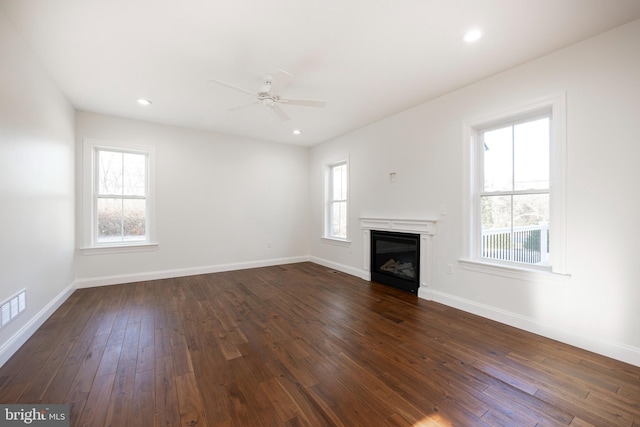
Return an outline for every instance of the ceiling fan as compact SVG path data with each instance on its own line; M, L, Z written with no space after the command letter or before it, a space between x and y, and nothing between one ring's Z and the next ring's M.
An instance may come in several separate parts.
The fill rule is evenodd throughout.
M279 92L284 88L289 85L293 78L292 74L279 69L275 75L268 74L264 76L263 84L257 92L241 88L228 83L213 78L209 79L209 82L220 85L257 97L257 101L250 104L232 108L229 110L233 110L256 104L261 104L270 108L280 120L289 120L290 118L280 106L282 104L315 107L326 107L326 101L314 100L290 99L280 97Z

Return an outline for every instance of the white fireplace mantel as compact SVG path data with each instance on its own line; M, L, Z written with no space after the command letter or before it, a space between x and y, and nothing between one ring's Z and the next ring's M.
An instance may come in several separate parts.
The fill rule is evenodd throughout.
M370 234L371 230L389 231L418 234L420 235L420 287L423 287L423 291L427 289L431 283L433 268L433 252L432 248L433 244L432 240L435 233L436 220L397 219L381 218L360 218L360 222L363 233L363 238L364 258L362 279L369 281L371 280L370 262L371 253L370 252L371 238Z
M361 228L365 230L375 230L388 231L405 232L419 234L434 235L436 220L430 220L398 219L370 218L360 218Z

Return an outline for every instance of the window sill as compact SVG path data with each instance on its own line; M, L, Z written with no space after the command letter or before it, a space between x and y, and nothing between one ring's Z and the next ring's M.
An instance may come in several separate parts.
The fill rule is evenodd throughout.
M323 236L322 235L321 240L324 243L331 244L339 246L349 246L351 245L351 241L347 239L343 239L331 237Z
M160 243L140 243L138 244L127 244L104 246L96 246L79 248L80 255L93 255L112 254L127 253L157 251Z
M464 270L472 271L476 272L526 281L531 281L541 283L546 283L556 285L564 285L571 275L565 274L555 273L551 271L541 270L530 268L505 265L466 259L460 259L459 262Z

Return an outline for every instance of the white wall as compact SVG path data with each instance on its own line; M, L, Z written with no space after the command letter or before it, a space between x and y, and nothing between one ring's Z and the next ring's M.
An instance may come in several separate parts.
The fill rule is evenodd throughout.
M102 255L78 255L76 259L77 282L79 287L200 273L301 260L308 256L308 207L307 201L308 178L308 149L298 147L113 117L79 111L76 116L77 160L76 168L78 189L77 217L82 219L82 145L85 138L152 146L156 148L157 204L156 208L158 251ZM82 246L82 220L77 222L77 245Z
M640 271L638 261L640 242L640 201L638 195L640 147L640 19L631 23L414 108L313 148L310 161L311 208L310 251L314 259L350 272L361 270L363 253L358 217L381 217L438 219L437 234L434 240L435 279L428 295L439 301L636 364L640 366ZM564 92L567 97L568 269L571 279L551 283L511 279L465 270L456 261L465 256L462 232L463 165L462 135L463 123ZM351 164L350 222L352 243L347 248L322 242L322 187L321 172L323 161L349 153ZM388 183L389 172L397 172L397 183ZM454 265L453 275L446 274L446 264ZM439 215L442 204L447 206L447 215Z
M0 303L25 287L27 292L27 308L0 330L0 366L18 348L70 293L73 287L74 227L74 110L44 71L38 61L1 12L0 14L0 122L0 223L2 228L0 242Z

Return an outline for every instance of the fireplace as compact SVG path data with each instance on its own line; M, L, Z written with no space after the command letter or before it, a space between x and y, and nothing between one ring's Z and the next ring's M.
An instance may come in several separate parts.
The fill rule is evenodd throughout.
M419 298L430 299L430 290L433 268L433 238L435 234L436 221L427 219L395 219L366 217L360 219L363 241L363 267L361 277L369 281L373 280L385 283L392 281L391 285L416 293ZM400 241L392 241L390 245L383 245L382 251L398 251L393 260L385 267L393 271L380 271L375 265L381 266L390 260L384 260L381 264L372 251L372 240L381 231L386 238L390 234L395 236ZM407 244L407 241L402 239L410 235L412 240L409 246L416 246L415 259L413 263L413 273L409 273L406 254L408 247L400 247ZM411 285L407 279L413 274L415 278Z
M416 294L420 283L420 270L419 266L420 256L420 236L416 234L371 230L371 257L371 280L386 284Z

